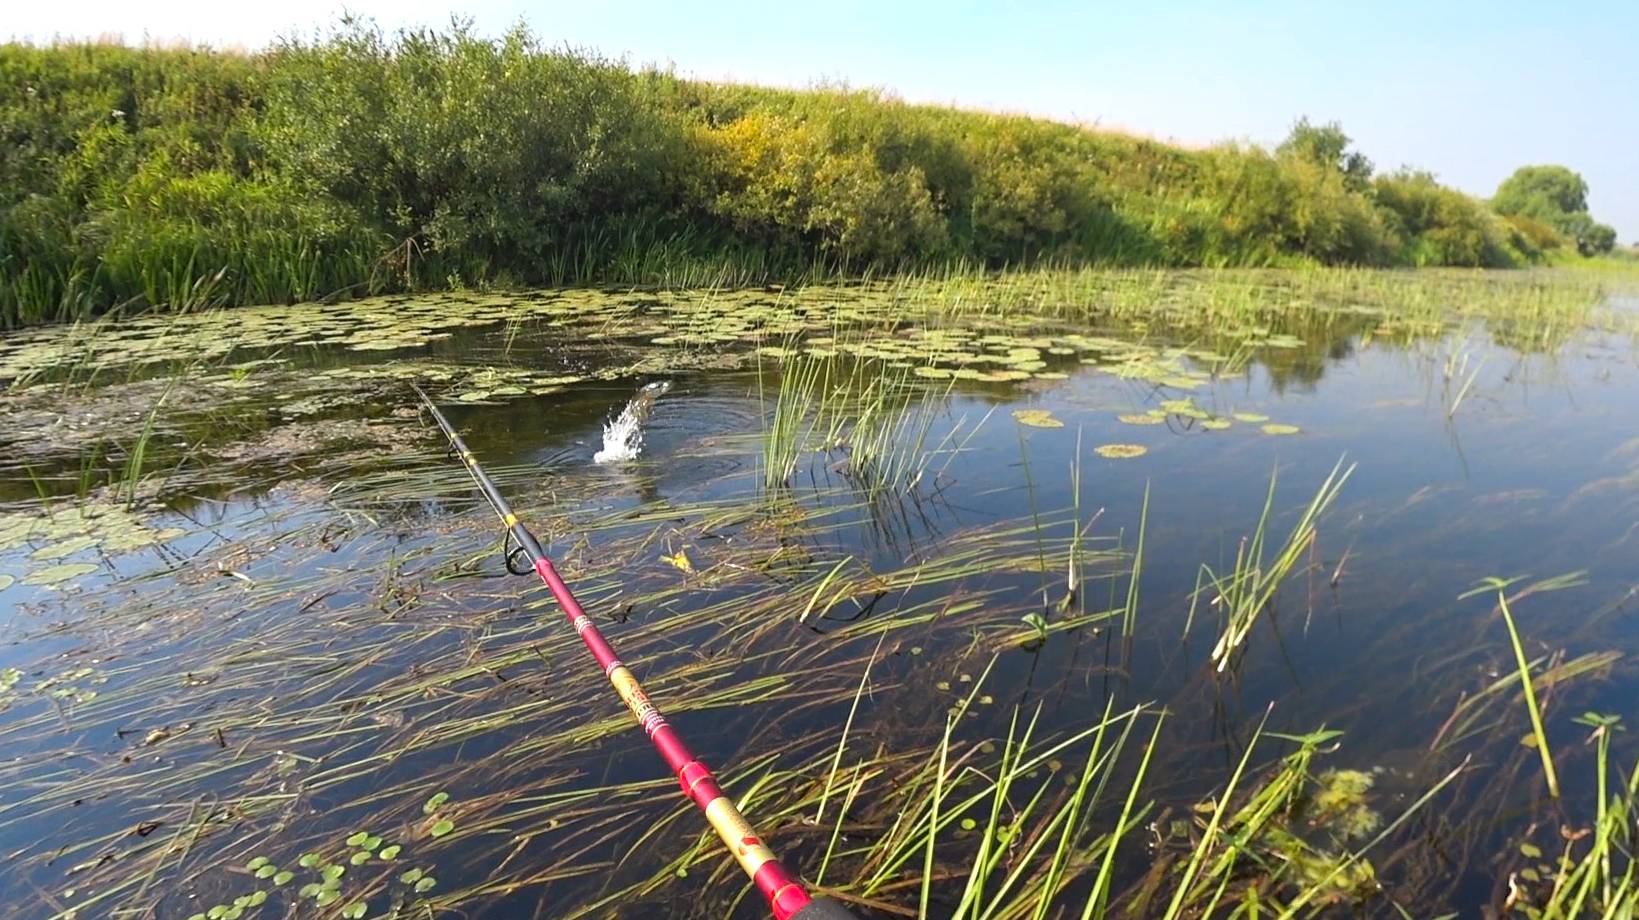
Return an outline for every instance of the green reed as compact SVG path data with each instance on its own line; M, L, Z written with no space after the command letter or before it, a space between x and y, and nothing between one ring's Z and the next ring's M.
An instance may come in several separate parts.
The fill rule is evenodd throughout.
M1217 610L1223 625L1210 657L1220 672L1226 668L1230 659L1246 640L1260 616L1271 604L1284 581L1297 567L1316 539L1318 521L1335 499L1354 469L1352 464L1345 468L1340 459L1304 508L1287 536L1278 544L1272 543L1269 529L1278 476L1272 473L1264 505L1255 529L1238 543L1233 566L1222 574L1203 565L1202 574L1212 595L1208 604Z

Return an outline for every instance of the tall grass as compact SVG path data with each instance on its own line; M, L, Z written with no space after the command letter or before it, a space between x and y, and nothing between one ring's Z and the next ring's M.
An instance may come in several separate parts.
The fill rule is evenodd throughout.
M1296 568L1315 540L1318 521L1336 497L1355 467L1351 465L1345 468L1341 459L1322 483L1284 540L1277 545L1270 542L1269 528L1278 477L1272 473L1263 509L1254 532L1239 542L1233 566L1222 574L1204 566L1205 584L1213 595L1209 605L1218 610L1223 626L1210 656L1219 671L1223 671L1236 650L1244 643L1261 615L1272 603L1282 583Z

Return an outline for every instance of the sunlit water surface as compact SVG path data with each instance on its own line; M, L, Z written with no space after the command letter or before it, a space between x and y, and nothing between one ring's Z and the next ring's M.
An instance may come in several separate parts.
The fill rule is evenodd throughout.
M1506 855L1531 825L1589 821L1593 756L1572 716L1595 710L1639 723L1633 595L1639 572L1639 365L1626 335L1586 332L1545 353L1523 354L1471 329L1404 345L1349 334L1259 350L1251 362L1184 390L1050 354L1047 377L1012 383L922 380L925 460L913 488L877 488L842 449L803 451L785 489L764 487L764 442L781 376L776 359L670 370L664 363L546 392L440 399L672 721L737 790L768 769L828 762L853 711L847 761L933 745L951 706L983 676L982 699L956 732L965 743L1004 738L1016 713L1037 713L1039 738L1085 729L1106 710L1146 703L1169 712L1146 788L1176 818L1221 786L1262 718L1271 732L1342 731L1324 765L1376 772L1372 806L1392 819L1465 758L1469 769L1375 855L1386 890L1413 893L1417 916L1497 903ZM180 533L124 553L90 546L42 559L69 537L32 535L0 553L0 667L17 668L0 710L0 916L41 917L83 903L81 917L152 902L155 916L184 917L261 885L242 865L259 854L285 867L360 830L402 844L402 856L350 869L347 881L377 916L428 897L469 917L564 916L590 904L596 913L719 915L743 891L537 584L505 575L495 520L417 417L409 389L389 380L372 392L301 419L397 420L396 433L357 443L339 459L290 450L212 459L211 449L279 430L278 389L156 441L155 454L181 472L141 513L148 526ZM1229 567L1277 475L1270 530L1279 539L1338 462L1355 466L1300 567L1224 671L1207 659L1220 627L1200 572ZM1565 802L1548 809L1517 694L1455 738L1454 710L1515 667L1493 594L1459 600L1481 578L1570 574L1573 586L1520 599L1513 609L1532 658L1615 653L1545 694ZM421 360L582 373L599 366L595 350L566 359L554 329L477 325L448 340L373 353L314 346L277 353L282 372ZM58 455L11 466L8 514L68 513L83 461ZM595 464L635 387L661 377L673 384L642 427L617 430L622 463ZM1122 606L1146 488L1149 498L1135 636L1093 613ZM790 862L811 875L828 837L782 817L769 835ZM957 547L972 571L869 590L871 575L934 567ZM1122 860L1123 886L1147 871L1159 837L1147 829ZM1068 607L1069 534L1080 528L1089 554ZM29 585L30 574L63 562L88 568L54 585ZM1086 622L1031 642L1027 616ZM263 914L282 916L305 877L273 892ZM400 878L412 866L438 878L424 896ZM1143 456L1107 460L1095 447L1139 444ZM1046 410L1059 428L1020 424L1019 409ZM836 568L859 589L839 596L821 580ZM609 904L599 900L652 876L662 883ZM681 879L669 866L686 852L700 865ZM914 906L915 888L874 895ZM1260 768L1287 749L1265 738ZM97 484L123 469L114 450ZM1120 420L1157 409L1156 425ZM758 917L754 895L731 909Z

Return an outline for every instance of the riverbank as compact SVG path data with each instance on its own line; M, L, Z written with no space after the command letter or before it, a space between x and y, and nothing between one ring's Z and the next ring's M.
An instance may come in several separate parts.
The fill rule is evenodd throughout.
M1493 213L1484 203L1415 172L1380 174L1333 128L1301 125L1277 151L1229 143L1199 150L1042 119L905 104L882 92L839 89L791 91L701 83L545 45L521 29L496 42L459 31L389 35L349 26L320 41L289 43L255 54L108 45L0 46L0 130L15 153L0 160L0 326L70 321L108 312L338 299L388 292L599 283L700 287L1048 264L1060 266L1529 265L1565 252L1565 241L1542 223Z

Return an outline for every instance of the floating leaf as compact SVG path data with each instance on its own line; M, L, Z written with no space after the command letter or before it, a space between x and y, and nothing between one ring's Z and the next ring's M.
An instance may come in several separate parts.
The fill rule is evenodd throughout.
M430 815L448 801L450 797L448 792L440 791L429 798L423 806L423 812Z
M424 893L432 889L436 884L436 878L429 876L422 878L414 884L413 889L418 894Z
M266 879L271 877L276 874L278 870L276 866L269 864L262 866L256 870L255 875L256 879Z
M99 541L96 537L86 535L75 537L61 542L43 547L30 554L30 558L38 560L55 560L88 549L97 545Z
M1256 424L1268 421L1268 416L1260 414L1248 412L1237 412L1232 414L1234 419L1245 423Z
M401 845L394 844L381 848L378 855L381 859L390 860L395 859L401 850Z
M315 900L317 905L321 907L326 906L340 898L339 892L333 889L322 889L316 896Z
M379 848L382 842L382 838L378 835L370 835L359 845L364 849L372 852Z
M263 890L257 890L248 896L247 906L254 907L261 906L268 898L268 893Z
M298 891L298 895L303 898L314 897L322 890L322 886L318 883L306 883Z
M349 846L361 846L368 838L368 833L364 831L358 831L346 838L345 843Z
M432 826L429 832L433 838L441 837L451 832L454 828L454 822L449 819L441 819Z
M277 886L282 886L287 884L293 880L294 874L288 870L281 870L274 875L272 881Z
M661 558L665 561L685 574L694 574L696 570L687 555L685 549L680 549L673 555L668 555L662 554Z
M341 916L350 920L356 920L365 916L367 908L365 902L353 902L342 909Z
M324 867L321 871L321 877L327 882L337 882L345 873L345 867L338 864L332 864Z
M1162 424L1164 420L1164 416L1154 415L1146 413L1140 414L1122 414L1117 416L1118 421L1126 424L1137 425L1157 425Z
M1122 459L1139 457L1147 453L1147 448L1141 445L1127 444L1107 444L1095 448L1095 453L1103 457L1113 459Z
M26 575L23 579L24 585L41 586L50 586L97 571L98 565L91 563L71 563L57 565L37 570Z
M308 852L299 857L298 861L298 865L303 868L313 868L321 862L321 858L317 853Z
M1265 433L1271 435L1289 435L1298 433L1301 429L1295 425L1279 423L1269 423L1262 425L1261 430Z
M1021 409L1013 411L1012 415L1019 424L1040 428L1063 428L1065 423L1053 417L1050 411L1042 409Z
M245 868L249 871L254 872L269 864L269 859L264 856L257 856L246 863Z
M8 574L0 574L0 590L4 590L15 583L15 577Z
M972 818L963 818L960 823L961 828L966 831L971 831L977 828L977 821Z
M357 866L362 865L371 858L370 852L362 850L354 853L349 860L352 865Z
M1541 858L1542 852L1540 848L1528 842L1524 842L1519 845L1519 850L1521 854L1528 858L1535 859Z
M423 875L423 870L419 868L412 868L399 875L399 881L405 884L411 884L420 879Z
M1232 424L1231 420L1224 418L1214 418L1202 421L1201 426L1204 430L1224 430L1230 428Z

